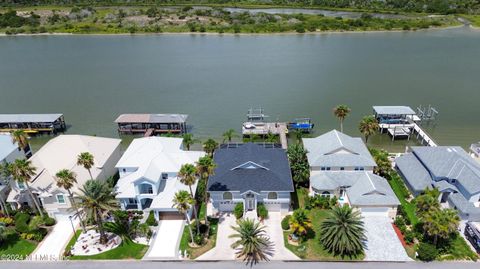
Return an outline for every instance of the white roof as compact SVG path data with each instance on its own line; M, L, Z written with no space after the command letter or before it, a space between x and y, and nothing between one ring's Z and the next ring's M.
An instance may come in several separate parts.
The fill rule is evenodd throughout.
M94 158L94 167L91 168L92 177L96 179L102 171L103 167L107 161L120 145L121 139L106 138L80 135L61 135L52 139L48 142L30 158L32 164L36 169L37 174L30 185L34 190L42 196L47 196L59 187L56 186L55 174L62 169L68 169L76 174L77 180L77 184L73 187L72 192L78 192L79 187L84 186L82 185L91 178L88 172L83 166L77 165L77 158L80 153L84 152L88 152L92 154Z
M19 149L16 143L14 144L12 140L12 138L10 134L0 134L0 162L4 160L6 158L13 152Z
M63 115L61 114L0 114L0 122L3 123L12 123L25 122L36 123L49 122L53 122L55 121Z
M136 171L121 178L119 180L116 186L117 198L132 198L136 196L134 182L140 179L146 179L156 183L161 179L161 173L178 173L182 165L188 163L193 164L206 153L199 151L184 151L182 148L182 138L157 137L149 137L134 139L116 166L119 169L125 168L136 169ZM180 183L171 184L167 182L167 186L161 194L170 192L175 193L178 188ZM152 205L156 204L155 198ZM167 188L173 188L172 190Z
M373 106L373 108L376 114L381 115L414 115L416 114L414 110L408 106Z

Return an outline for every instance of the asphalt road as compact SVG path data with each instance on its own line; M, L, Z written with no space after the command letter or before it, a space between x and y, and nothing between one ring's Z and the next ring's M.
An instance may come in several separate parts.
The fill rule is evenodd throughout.
M160 262L138 261L77 261L73 262L0 262L0 268L5 269L38 269L42 268L55 269L151 269L226 269L249 268L250 266L240 262ZM405 263L362 262L349 263L331 262L270 262L266 263L261 263L253 266L253 268L260 269L354 269L424 269L459 269L480 268L479 263L467 262L452 262L430 263L409 262Z

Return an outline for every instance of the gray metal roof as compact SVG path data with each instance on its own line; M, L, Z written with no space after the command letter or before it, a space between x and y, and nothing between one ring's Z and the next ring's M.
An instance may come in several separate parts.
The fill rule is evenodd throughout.
M23 122L28 123L40 123L53 122L60 118L63 114L0 114L0 123L19 123Z
M373 108L374 112L378 115L413 115L417 113L413 110L413 109L408 106L373 106Z
M437 147L412 147L413 153L418 159L435 178L444 178L455 179L462 188L470 195L472 195L480 192L480 164L473 160L463 148L455 146L441 146Z
M432 183L432 179L430 175L426 169L422 164L415 156L415 155L411 153L407 153L395 159L396 166L398 170L399 170L403 177L408 183L414 192L418 193L424 191L425 189L430 187Z
M251 143L236 146L217 149L214 155L214 160L217 165L213 175L208 179L208 191L239 191L242 193L250 190L255 192L268 191L281 191L294 192L293 181L291 175L290 168L285 150L278 148L269 148L259 145Z
M308 151L307 155L310 166L315 167L357 167L374 167L376 164L370 153L361 138L351 137L336 130L333 130L315 138L302 138L305 149Z
M122 114L114 121L117 123L185 123L189 115L183 114Z
M459 191L456 186L453 185L449 183L445 180L440 180L442 181L433 182L433 184L431 184L441 192L443 192L449 190L457 192L459 192Z
M12 143L12 137L8 134L0 134L0 163L8 156L13 152L17 150L18 150L18 146L16 144Z
M400 204L398 199L388 183L385 179L372 173L364 172L364 176L358 179L360 180L353 185L353 186L347 189L347 193L350 204L354 206L396 206Z

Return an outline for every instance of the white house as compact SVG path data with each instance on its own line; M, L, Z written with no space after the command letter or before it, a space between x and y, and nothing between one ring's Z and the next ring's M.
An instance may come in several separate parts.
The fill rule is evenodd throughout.
M0 134L0 163L4 164L7 163L13 163L16 159L20 159L25 158L25 154L23 150L19 148L17 144L13 142L12 138L10 134ZM0 206L3 210L3 206L10 189L8 182L10 180L7 178L3 178L3 174L0 174L0 199L1 201Z
M367 213L395 217L398 205L400 204L398 199L385 179L372 173L376 164L369 151L361 138L351 137L335 130L314 138L303 138L304 148L308 151L307 156L311 170L310 175L310 195L337 196L341 204L346 203L355 208L359 209L365 214Z
M214 157L214 161L217 165L213 175L209 179L207 187L210 197L214 212L226 212L233 211L236 204L243 203L244 211L252 211L257 209L258 204L264 204L269 211L288 212L290 207L290 194L294 191L293 182L287 156L285 150L274 146L270 144L259 144L247 143L245 144L231 144L223 145L215 151Z
M177 176L182 165L187 164L194 164L200 157L204 156L205 152L195 151L183 151L182 138L156 137L149 137L134 139L116 166L120 174L120 178L116 186L117 198L120 202L122 209L152 210L155 214L155 218L159 219L162 215L175 214L179 212L173 206L173 200L175 193L181 190L189 191L189 187L181 183ZM195 193L197 183L192 186L192 191Z
M79 135L61 135L52 139L48 142L30 158L31 163L36 169L36 174L31 180L30 186L33 192L38 198L41 205L51 217L56 217L60 215L69 215L73 213L72 206L68 197L68 192L62 188L57 187L55 176L57 172L63 169L68 169L76 174L77 182L71 190L76 197L79 193L79 189L84 183L90 179L90 173L82 166L77 165L77 158L80 153L84 152L88 152L92 154L94 158L94 166L90 169L93 179L100 180L105 180L116 173L115 164L120 158L120 139L105 138L99 137ZM25 185L15 181L12 185L12 190L8 196L7 200L13 207L17 208L23 205L34 206L28 194L25 190Z

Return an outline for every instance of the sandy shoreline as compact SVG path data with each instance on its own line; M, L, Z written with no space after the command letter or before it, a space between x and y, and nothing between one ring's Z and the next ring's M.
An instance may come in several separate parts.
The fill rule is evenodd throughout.
M172 32L150 33L87 33L83 34L75 33L39 33L29 34L23 33L12 35L8 35L4 33L0 33L0 37L42 36L144 36L167 35L200 35L223 36L265 36L288 35L317 35L340 34L361 34L384 33L402 33L428 31L434 31L456 29L467 27L474 30L480 30L480 27L476 27L471 25L455 25L457 26L440 27L424 29L410 30L382 30L374 31L376 30L360 31L321 31L300 33L294 32L296 31L277 33L229 33L203 32Z

